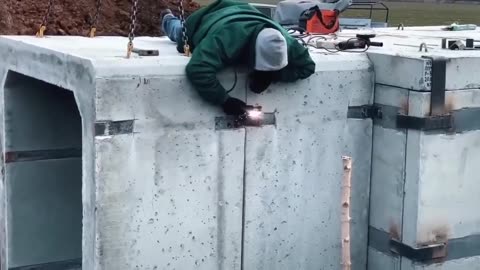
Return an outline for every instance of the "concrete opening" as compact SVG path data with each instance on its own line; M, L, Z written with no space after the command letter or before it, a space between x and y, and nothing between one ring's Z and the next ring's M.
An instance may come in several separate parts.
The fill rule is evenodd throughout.
M31 269L32 265L36 269L80 269L82 253L82 161L81 157L82 139L82 131L81 118L74 97L73 92L12 71L7 74L4 90L4 99L5 177L7 193L7 261L8 269Z

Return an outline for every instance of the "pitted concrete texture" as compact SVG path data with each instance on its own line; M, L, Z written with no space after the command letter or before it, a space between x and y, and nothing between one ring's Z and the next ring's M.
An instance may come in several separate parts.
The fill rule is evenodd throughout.
M413 247L428 243L448 241L449 248L444 263L430 264L412 263L409 259L391 255L388 247L380 248L384 253L369 247L368 269L374 270L393 269L409 270L414 269L472 269L479 259L477 246L469 239L475 239L479 229L480 216L471 207L480 203L474 191L479 189L473 169L479 161L479 142L480 134L478 130L469 130L454 134L444 131L426 132L410 129L401 129L379 124L374 126L373 135L372 168L370 208L370 226L398 238L404 243ZM445 108L447 112L458 110L470 110L471 116L475 118L475 109L479 108L480 78L477 70L480 65L480 50L457 51L441 49L442 37L464 40L470 37L478 41L480 34L479 30L454 32L441 31L439 27L424 27L401 30L393 29L377 29L378 41L384 41L384 48L371 48L367 54L375 67L375 103L383 105L396 107L403 113L418 117L429 116L431 107L430 103L432 83L438 77L432 77L432 58L442 57L446 59L446 74L437 76L445 76L446 80ZM380 239L370 238L370 247L382 246ZM426 43L429 51L419 51L420 43ZM389 116L384 115L383 121L388 121ZM463 244L454 245L457 240Z
M189 59L177 53L173 43L163 38L135 38L135 47L159 50L161 56L125 58L127 38L100 37L92 39L77 37L48 37L43 39L10 36L0 38L0 57L5 60L0 65L2 85L9 71L32 77L73 92L82 121L82 170L83 234L82 247L83 269L241 269L242 259L245 269L306 269L339 266L340 248L339 234L340 218L335 214L340 208L341 157L344 153L345 143L343 138L347 121L347 108L351 99L354 103L371 98L353 97L350 93L373 93L373 70L366 54L325 54L319 51L311 53L317 64L316 73L306 80L291 84L274 84L265 94L257 95L245 90L245 72L239 73L237 86L232 95L263 106L264 111L276 113L276 125L258 128L215 130L215 117L224 115L219 109L204 103L185 78L184 69ZM133 121L133 130L124 134L94 136L94 124L105 121ZM221 82L228 89L235 77L231 69L218 74ZM359 262L365 262L366 243L357 240L356 253L360 255ZM359 198L364 205L355 211L363 211L369 202L364 198ZM2 131L2 139L8 129L7 125Z
M388 231L392 222L401 227L404 220L403 211L404 189L412 189L418 181L412 177L404 187L405 173L417 172L426 184L441 176L432 169L437 161L447 165L449 159L439 158L435 149L452 149L451 137L410 137L403 131L374 126L371 119L346 119L347 107L370 104L374 101L373 89L376 82L375 101L387 105L402 107L410 90L430 91L428 57L442 55L450 58L447 64L447 88L459 93L447 95L447 99L459 99L459 108L477 106L476 91L480 84L480 77L475 75L480 57L479 51L440 51L441 36L478 37L478 31L442 32L435 28L367 30L379 34L374 40L384 42L384 48L372 48L366 53L330 53L320 49L310 49L316 64L316 73L306 80L290 84L274 84L262 95L251 94L245 86L245 71L239 68L238 83L232 95L263 106L265 112L276 112L276 125L257 128L215 130L215 117L223 116L222 112L202 101L184 76L184 70L189 58L177 53L174 44L165 38L136 37L134 47L159 50L160 56L125 58L128 39L119 37L45 37L10 36L0 38L0 72L2 109L11 99L4 93L5 81L18 73L73 92L82 124L82 247L83 269L106 270L115 269L241 269L242 264L245 269L340 269L339 215L340 203L341 155L350 154L355 161L352 200L352 251L355 270L366 269L370 175L372 179L370 225ZM442 213L438 207L411 204L409 207L415 228L409 228L407 238L415 240L417 229L427 228ZM95 134L95 125L110 121L124 121L134 124L122 134ZM12 130L22 118L0 114L2 141L16 145ZM454 236L470 234L477 220L473 217L463 224L462 211L445 221L454 224ZM427 156L420 160L419 171L403 161L414 153L405 149L410 149L421 146ZM448 201L441 197L435 197L424 185L421 190L407 195L437 203ZM425 115L425 96L417 93L420 103L411 102L411 114ZM45 132L23 150L47 150L38 144L52 131L37 124ZM227 69L219 74L220 82L229 89L234 79L233 69ZM476 133L457 135L464 149L477 142ZM448 187L464 193L476 186L471 180L462 187L451 183ZM397 260L390 263L375 260L378 254L370 253L370 264L376 266L397 265ZM69 137L53 141L52 147L71 147ZM344 30L337 37L345 40L363 31ZM0 238L1 258L11 258L5 249L6 239ZM479 159L471 151L464 155L470 165ZM37 106L56 106L39 97ZM418 46L427 42L428 52L418 52ZM390 85L402 89L400 94L381 85ZM15 181L15 174L8 174L8 163L6 180ZM423 212L424 219L416 219L415 211ZM442 175L455 176L454 170L447 170ZM52 124L57 117L41 118ZM0 192L5 195L6 189L0 182ZM3 209L0 221L8 217ZM6 236L5 221L0 227ZM44 161L33 161L37 166Z

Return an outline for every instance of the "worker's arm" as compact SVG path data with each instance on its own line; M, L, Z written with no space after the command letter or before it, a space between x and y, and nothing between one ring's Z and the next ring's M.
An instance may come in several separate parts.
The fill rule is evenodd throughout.
M297 80L307 78L315 72L315 63L312 59L307 48L304 47L296 41L291 44L289 56L289 62L287 66L278 73L276 75L274 79L276 81L289 82L293 82Z
M213 105L220 105L224 103L229 96L226 91L217 78L217 72L224 67L226 63L234 63L243 48L242 39L235 40L230 33L222 33L225 31L220 31L203 40L195 49L189 62L186 68L186 75L202 98Z

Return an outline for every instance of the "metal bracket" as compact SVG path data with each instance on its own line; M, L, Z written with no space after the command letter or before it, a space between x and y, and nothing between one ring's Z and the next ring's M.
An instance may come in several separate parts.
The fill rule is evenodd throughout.
M223 116L215 118L215 130L228 129L233 129L247 127L259 127L267 125L275 125L276 123L275 113L263 113L262 117L255 119L250 118L245 116Z
M411 116L400 114L398 114L397 117L396 127L402 129L410 129L426 131L439 130L450 130L453 126L453 119L452 115L433 116L425 117L419 117Z
M142 49L134 48L133 47L132 52L138 54L140 56L158 56L159 54L159 50L148 50Z
M427 245L419 247L412 247L394 239L390 239L390 250L394 253L401 256L409 259L416 262L422 262L434 260L446 257L447 255L447 244L445 243Z
M430 87L431 91L430 96L430 112L428 116L424 117L411 116L402 114L397 114L397 127L400 128L422 130L427 130L450 129L453 124L452 116L450 114L446 114L445 108L446 76L446 58L440 57L423 56L423 58L430 59L431 63Z
M64 148L62 149L53 149L37 150L17 151L13 151L5 152L5 163L23 162L32 161L60 159L73 158L78 158L82 157L82 148Z
M380 107L376 105L363 105L359 106L349 106L347 116L348 118L361 119L371 118L372 119L381 119L383 115L381 107Z
M125 120L123 121L100 121L95 123L95 136L107 136L125 134L133 133L134 127L134 120Z
M456 39L452 39L442 38L442 42L441 45L442 49L457 50L479 50L480 46L477 41L473 39L469 38L465 39L464 42L462 40Z
M33 265L15 267L11 268L7 268L10 270L52 270L73 269L81 269L82 267L82 259L80 258L78 259L74 259L70 260L45 263Z

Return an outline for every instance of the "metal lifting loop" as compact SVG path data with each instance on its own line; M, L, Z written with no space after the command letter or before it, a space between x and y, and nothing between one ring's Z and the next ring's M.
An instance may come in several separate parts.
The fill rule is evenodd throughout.
M427 51L428 53L428 48L426 43L424 42L420 44L419 49L420 53L422 51L422 47L426 53Z
M95 37L96 31L96 26L100 11L101 5L101 0L96 0L96 10L93 18L91 22L90 27L89 37L91 38Z
M185 15L183 3L183 0L180 0L179 3L180 18L182 26L182 38L184 45L183 50L184 48L184 55L188 57L192 56L191 55L190 48L188 44L187 28L185 24Z
M36 34L37 37L43 38L44 36L44 32L45 32L48 21L49 16L51 12L53 5L53 0L49 0L47 9L42 20L42 24L41 22L38 32Z
M130 58L131 54L133 50L133 41L135 37L134 31L135 31L136 24L137 8L138 4L138 0L132 0L132 9L131 18L130 31L128 37L129 41L127 47L127 58Z

